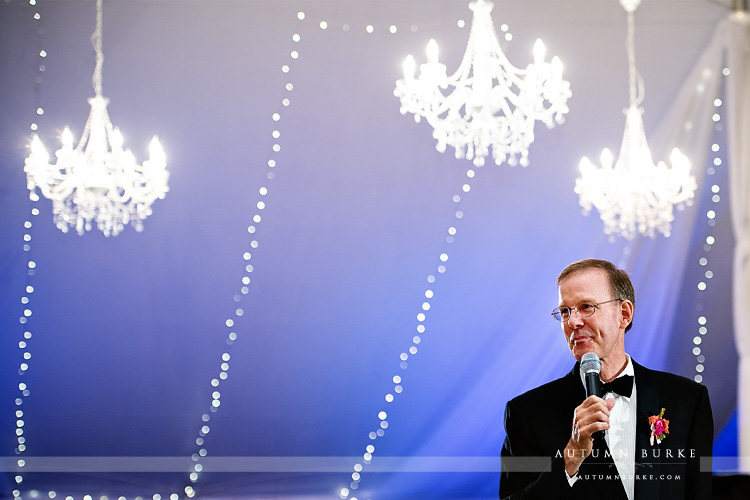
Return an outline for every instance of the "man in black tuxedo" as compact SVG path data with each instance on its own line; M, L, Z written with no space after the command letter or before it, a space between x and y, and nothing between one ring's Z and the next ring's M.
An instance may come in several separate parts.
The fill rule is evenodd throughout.
M624 335L632 326L635 304L635 294L628 274L607 261L588 259L569 265L558 277L559 307L551 314L561 322L567 344L577 363L567 375L510 400L505 411L506 436L501 455L500 499L538 499L677 500L684 499L709 500L711 495L711 458L713 438L713 422L708 393L705 387L686 378L646 368L634 362L625 351ZM593 395L587 398L580 366L581 356L594 352L601 361L602 398Z

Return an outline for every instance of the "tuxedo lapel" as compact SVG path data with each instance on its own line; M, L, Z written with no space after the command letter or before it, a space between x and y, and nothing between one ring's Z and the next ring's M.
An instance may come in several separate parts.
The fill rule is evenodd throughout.
M605 440L601 438L595 438L593 442L594 447L591 452L598 454L592 463L593 473L599 476L593 483L596 487L599 493L598 498L605 498L609 500L627 500L627 496L622 481L619 477L618 471L612 457L611 452Z
M586 396L585 390L580 373L580 362L576 362L572 370L567 374L565 378L567 386L571 392L571 394L575 394L576 398L572 401L576 401L575 407L582 403Z
M660 474L661 459L660 455L656 457L651 453L654 447L649 443L651 431L648 417L659 413L660 403L656 381L650 376L649 371L633 361L635 376L635 383L637 395L636 440L635 475L652 475L656 477ZM659 500L659 481L643 481L635 480L635 500Z

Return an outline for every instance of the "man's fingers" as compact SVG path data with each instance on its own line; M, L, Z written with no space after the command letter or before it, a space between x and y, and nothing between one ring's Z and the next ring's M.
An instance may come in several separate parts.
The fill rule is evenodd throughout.
M585 400L578 408L584 412L595 412L600 411L608 416L615 403L615 399L611 398L606 401L596 396L591 396Z
M595 432L600 431L608 430L610 426L608 419L600 420L599 418L594 420L588 420L584 422L579 422L578 431L580 435L590 438Z
M575 441L580 441L584 438L589 440L595 432L609 429L609 415L610 411L614 405L614 399L612 398L606 401L596 396L589 396L576 410L574 416L573 437Z
M592 395L585 399L581 405L580 406L580 407L585 408L594 405L598 404L600 402L604 402L604 400L598 396Z

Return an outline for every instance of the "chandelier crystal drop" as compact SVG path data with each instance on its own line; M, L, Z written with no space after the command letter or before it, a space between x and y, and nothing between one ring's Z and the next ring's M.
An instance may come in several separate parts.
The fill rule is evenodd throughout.
M126 224L132 224L138 232L143 230L143 220L152 214L151 204L157 199L163 199L168 189L169 174L166 168L166 157L156 135L150 143L150 158L139 165L130 149L123 149L123 137L118 128L113 126L107 112L108 99L102 95L102 0L96 0L96 29L91 39L96 53L96 64L92 81L96 95L88 100L91 110L79 143L74 147L74 136L67 125L61 135L62 148L55 152L56 164L51 164L49 155L40 138L34 133L24 169L27 174L27 186L33 199L37 199L36 188L47 198L52 200L54 223L63 232L68 232L69 227L75 227L79 235L92 229L92 221L107 236L119 234Z
M630 103L625 112L626 117L624 134L619 155L615 163L611 151L605 147L601 155L601 167L596 166L584 156L580 163L580 176L576 181L575 190L586 215L593 207L597 209L604 224L604 232L613 238L618 235L630 240L638 233L653 238L657 231L669 237L674 216L674 207L681 209L691 204L697 186L695 178L690 172L691 167L689 159L676 148L672 150L670 157L671 168L662 161L655 165L647 143L642 117L643 109L639 105L643 99L643 81L637 81L638 75L635 67L634 30L634 13L641 0L619 0L627 14L627 49L629 64L629 83ZM641 91L639 96L637 86Z
M506 161L512 166L519 164L528 166L528 149L533 142L535 121L541 121L550 127L563 122L564 114L568 112L567 102L571 94L569 82L562 78L562 64L558 56L546 63L544 43L538 39L533 47L534 61L524 69L518 69L510 63L500 47L491 16L493 2L477 0L468 5L473 12L472 25L466 50L458 69L452 76L447 76L445 65L439 62L437 42L431 39L427 47L427 62L419 66L419 77L415 76L416 62L412 56L408 56L403 65L404 77L396 82L394 94L401 101L401 114L413 113L416 122L420 122L423 116L433 128L433 136L437 141L436 149L442 153L448 145L454 148L456 158L468 158L478 167L482 167L491 149L494 162L499 165ZM447 95L442 91L453 88Z

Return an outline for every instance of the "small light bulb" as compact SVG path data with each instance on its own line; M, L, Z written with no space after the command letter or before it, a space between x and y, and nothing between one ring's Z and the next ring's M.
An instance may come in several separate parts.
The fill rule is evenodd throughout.
M537 39L533 47L534 61L535 64L540 64L544 62L546 51L546 49L541 39Z
M118 127L116 127L113 132L111 138L111 144L113 151L116 150L121 151L124 142L123 137Z
M408 55L404 61L403 65L403 69L404 77L408 82L414 79L416 64L413 55Z
M166 165L166 158L165 153L159 141L158 136L154 136L151 141L149 147L150 161L162 166Z
M430 39L427 46L427 54L428 62L433 63L437 63L438 59L439 51L437 43L434 39Z
M74 139L70 127L66 126L61 135L61 142L64 148L67 149L72 148Z

